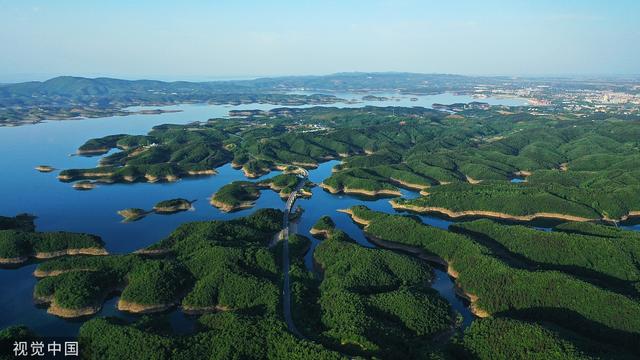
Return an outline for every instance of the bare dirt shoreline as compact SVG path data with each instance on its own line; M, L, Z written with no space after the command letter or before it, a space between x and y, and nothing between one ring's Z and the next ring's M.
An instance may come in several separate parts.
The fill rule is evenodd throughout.
M492 211L478 210L453 211L449 209L438 207L419 206L404 204L400 204L391 199L390 203L394 209L407 210L420 213L438 213L446 216L450 218L475 217L486 217L517 221L531 221L537 219L554 219L570 221L583 222L601 220L596 218L589 218L571 215L555 213L550 213L542 212L529 215L514 215Z
M385 190L387 189L373 191L369 190L361 189L354 189L346 187L339 189L334 188L324 183L320 183L320 187L328 191L333 194L343 193L348 194L352 194L370 196L372 197L377 196L402 196L401 192L397 190Z

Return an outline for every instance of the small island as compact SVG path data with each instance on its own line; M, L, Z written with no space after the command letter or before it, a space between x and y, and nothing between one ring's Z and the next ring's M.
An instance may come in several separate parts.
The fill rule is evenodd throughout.
M253 207L256 200L261 196L261 190L270 189L278 193L281 199L286 200L295 189L301 178L293 172L288 172L259 182L241 181L235 181L220 188L211 198L211 204L222 211L227 212L232 212ZM300 188L300 196L309 197L312 195L311 188L315 185L307 180L301 190Z
M74 189L83 191L84 190L91 190L95 188L96 186L95 182L87 181L81 181L74 183L72 186Z
M172 214L178 212L190 210L192 206L192 201L187 200L182 198L175 198L177 199L172 199L159 202L153 207L154 211L159 214Z
M367 96L363 96L362 99L364 101L380 101L380 102L384 101L388 101L389 99L388 97L369 95L365 95Z
M104 243L99 237L87 234L64 232L36 232L33 223L33 217L27 218L23 215L13 218L2 218L0 222L1 227L0 234L0 265L8 265L13 266L25 264L30 258L41 259L48 259L68 255L106 255L108 251L104 250Z
M253 207L255 202L260 196L260 190L254 183L246 181L235 181L220 188L212 197L210 203L215 207L224 212L232 212Z
M51 172L55 170L56 169L48 165L39 165L35 167L35 171L36 170L43 173L47 173Z
M326 238L330 237L335 228L335 224L331 217L325 215L320 218L309 231L313 236L322 238Z
M153 213L165 215L176 214L174 213L190 210L194 201L190 201L182 198L177 198L175 199L165 200L159 202L149 211L139 208L129 208L118 211L118 214L123 217L123 222L134 222L140 220L146 216Z
M137 221L143 218L148 214L152 212L150 212L139 208L127 208L129 209L124 209L117 212L120 215L124 218L123 221L126 222L132 222Z
M38 278L33 295L36 303L48 305L48 312L59 317L73 318L96 314L110 295L120 295L117 304L119 310L139 314L145 314L161 312L179 305L191 313L216 313L223 311L254 309L258 307L275 315L279 308L278 268L275 254L267 246L275 234L280 230L283 212L273 209L260 209L249 217L226 221L203 221L183 224L168 237L145 249L147 253L175 252L176 257L162 258L139 255L142 253L88 257L60 258L40 263L34 273ZM211 238L203 237L206 232Z

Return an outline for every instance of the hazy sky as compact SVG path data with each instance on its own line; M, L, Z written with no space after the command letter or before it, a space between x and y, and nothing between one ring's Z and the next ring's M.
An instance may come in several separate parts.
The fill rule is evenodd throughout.
M0 0L0 81L16 81L45 78L57 75L110 76L127 78L194 79L274 75L321 74L346 71L406 71L432 73L529 75L560 74L640 74L640 0L594 1L587 0L485 1L478 0L426 1L250 1L76 0Z

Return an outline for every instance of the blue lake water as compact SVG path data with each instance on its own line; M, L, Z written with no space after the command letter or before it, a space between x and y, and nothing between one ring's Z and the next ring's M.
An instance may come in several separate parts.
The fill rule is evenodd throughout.
M68 156L88 139L119 133L146 134L153 126L166 123L182 124L226 116L230 109L271 109L273 105L251 104L238 106L198 105L189 104L166 107L183 111L158 115L136 115L82 120L52 121L30 126L0 128L0 168L7 170L0 178L0 215L11 216L25 212L36 215L37 230L85 232L102 236L110 253L127 253L147 246L163 238L183 222L235 218L252 213L255 209L271 207L282 208L284 203L274 191L263 191L254 208L232 213L223 213L209 204L209 197L225 184L240 179L246 180L241 172L226 165L219 168L217 175L178 181L174 183L101 185L90 191L78 191L56 179L57 171L52 173L39 173L33 169L39 164L50 165L58 169L92 167L96 165L99 157ZM0 297L0 328L23 323L43 335L60 336L75 335L82 322L63 319L47 314L46 309L35 307L32 298L33 287L36 281L32 274L35 263L16 269L0 269L0 283L3 287ZM336 210L362 204L378 211L395 214L387 199L370 200L352 196L330 194L316 186L311 199L301 199L296 203L306 210L296 225L299 233L306 235L315 222L323 215L330 215L341 229L363 246L374 247L365 238L360 228L346 215ZM434 102L445 103L483 101L495 104L522 105L523 99L477 99L449 94L418 96L419 101L410 101L408 96L393 94L380 94L384 96L400 96L399 100L364 102L357 104L337 104L331 106L431 106ZM196 200L193 210L172 215L151 215L134 223L122 223L117 210L133 207L150 209L156 202L177 197ZM462 314L466 325L471 322L472 316L461 299L454 296L453 283L445 273L437 269L433 286ZM193 326L193 320L178 310L168 313L169 320L177 332L188 332ZM310 172L310 180L319 183L331 174L331 168L339 162L331 161ZM116 297L107 301L99 314L132 319L137 317L116 310ZM452 222L429 216L418 216L425 223L445 229ZM335 94L347 98L361 98L361 94ZM419 196L416 192L403 190L403 197ZM306 265L312 270L312 252L305 259ZM313 238L314 249L319 242ZM264 177L279 174L274 172Z

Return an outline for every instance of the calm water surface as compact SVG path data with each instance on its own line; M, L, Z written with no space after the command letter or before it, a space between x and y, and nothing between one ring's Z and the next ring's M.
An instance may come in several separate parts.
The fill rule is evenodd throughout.
M283 202L274 191L263 191L254 208L232 213L223 213L209 205L209 197L225 184L237 180L245 179L240 171L232 169L230 165L219 167L217 175L163 184L124 184L102 185L91 191L78 191L56 179L57 171L48 174L35 172L34 167L41 164L50 165L58 169L94 167L100 157L69 156L88 139L119 133L146 134L153 126L166 123L183 124L226 116L230 109L271 109L274 105L254 104L231 106L190 104L165 107L183 111L158 115L138 115L81 120L52 121L30 126L0 128L0 168L4 169L0 181L0 215L9 216L25 212L36 215L37 231L67 231L92 233L101 236L110 253L127 253L147 246L163 238L183 222L235 218L248 215L258 208L282 208ZM31 275L37 264L31 264L17 269L0 269L0 282L4 290L0 293L0 328L16 324L26 325L43 335L74 336L84 320L66 320L47 314L45 309L33 305L32 294L36 279ZM306 235L314 223L324 214L332 216L337 226L363 246L374 247L365 238L360 228L338 210L361 204L382 212L395 213L387 199L370 200L352 196L332 195L316 186L311 199L300 199L297 204L306 210L297 225L299 233ZM475 99L471 97L446 94L431 96L417 96L419 101L410 101L410 96L391 94L378 94L394 98L390 100L332 105L341 107L380 106L430 106L434 103L481 101L493 104L522 105L523 99ZM134 207L150 209L156 202L177 197L196 200L193 210L172 215L151 215L137 222L123 224L117 210ZM444 272L437 270L433 287L441 293L463 317L466 325L471 322L472 316L461 300L454 295L452 281ZM176 331L186 333L192 329L194 320L177 310L166 315ZM99 316L117 316L127 319L134 319L138 317L116 310L117 297L105 302ZM339 161L331 161L310 172L310 180L319 183L331 174L331 169ZM425 223L445 229L452 222L427 216L419 216ZM335 94L348 99L360 99L363 94ZM306 265L312 270L312 251L305 258ZM416 192L403 190L403 197L419 196ZM320 242L313 239L313 249ZM264 177L278 175L277 171Z

